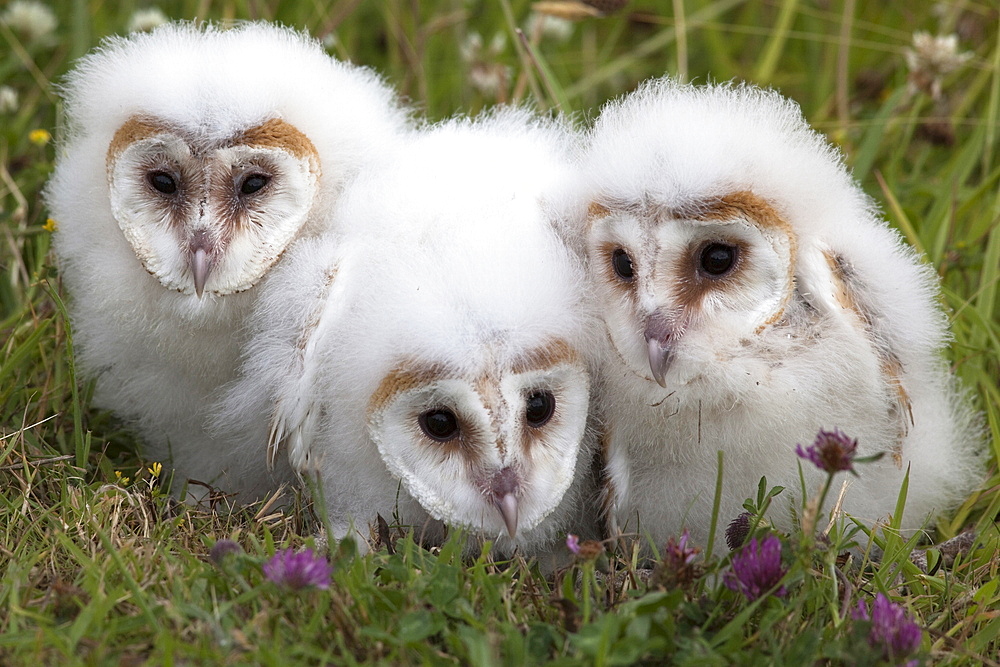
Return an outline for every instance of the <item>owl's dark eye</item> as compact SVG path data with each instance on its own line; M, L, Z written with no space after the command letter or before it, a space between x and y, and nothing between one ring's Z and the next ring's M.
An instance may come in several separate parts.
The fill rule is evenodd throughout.
M242 181L240 187L240 192L245 195L253 194L259 191L267 185L270 179L271 178L263 174L254 173L245 177Z
M177 190L177 184L175 178L169 173L162 171L154 171L147 174L147 179L151 187L163 194L170 195L175 194Z
M526 420L529 425L536 428L541 427L549 421L554 413L556 401L554 395L549 391L546 390L542 391L537 391L529 395L526 400L525 415Z
M611 261L613 269L618 277L625 281L631 281L634 276L632 261L627 252L623 248L618 248L612 254Z
M418 421L421 429L428 438L440 442L447 442L457 437L459 433L459 426L458 421L454 413L449 409L436 408L428 411L420 415Z
M707 245L702 251L700 257L700 268L702 272L712 277L720 277L731 271L736 262L738 255L738 246L715 242Z

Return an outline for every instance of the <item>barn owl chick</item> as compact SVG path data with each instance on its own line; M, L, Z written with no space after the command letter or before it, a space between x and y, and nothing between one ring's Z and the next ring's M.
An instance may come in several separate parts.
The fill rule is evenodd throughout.
M506 551L540 552L564 532L581 499L592 456L588 418L591 337L600 330L586 299L583 258L567 249L546 206L546 192L559 186L569 172L570 134L560 125L539 120L524 112L508 110L477 121L453 120L422 133L385 164L361 174L335 210L337 235L298 243L289 258L269 277L253 320L258 326L239 381L223 403L224 422L253 430L233 431L241 442L269 436L273 452L286 451L293 467L307 477L318 476L327 514L338 539L356 529L364 539L377 514L415 528L416 535L431 543L442 539L442 524L467 528ZM256 416L272 413L270 429Z
M796 105L775 93L748 86L686 86L660 79L605 108L591 133L586 162L589 209L588 255L611 350L600 377L611 516L619 531L650 535L657 547L686 527L701 541L708 539L719 450L724 453L721 525L739 513L743 499L753 496L760 476L784 487L787 504L800 492L795 445L811 445L819 430L839 428L859 441L859 455L889 452L879 463L858 466L859 477L845 496L844 510L869 522L892 512L905 472L910 469L909 495L902 526L913 530L966 495L976 483L978 432L973 411L939 355L948 336L935 275L878 215L873 204L850 177L837 151L807 125ZM805 464L809 494L813 493L822 473ZM787 506L772 513L779 523L790 520Z
M389 149L408 121L390 89L372 72L332 60L317 42L290 29L253 22L228 29L184 23L162 26L151 33L111 38L82 59L68 75L63 86L67 131L47 193L48 207L60 226L54 242L64 284L69 293L78 361L86 377L97 378L94 405L111 410L135 427L146 442L148 457L173 461L181 480L190 477L231 491L262 492L277 480L263 474L229 475L231 453L214 448L205 431L206 410L236 370L244 320L251 310L255 287L293 239L322 232L324 214L362 162Z

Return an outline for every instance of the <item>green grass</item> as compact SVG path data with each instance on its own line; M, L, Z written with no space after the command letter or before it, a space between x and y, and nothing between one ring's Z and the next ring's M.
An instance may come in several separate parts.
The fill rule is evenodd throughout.
M17 91L19 104L0 116L0 573L0 664L309 664L362 662L471 664L675 662L705 664L875 664L864 626L850 618L855 604L880 590L899 602L924 629L920 660L950 664L996 664L1000 648L1000 535L993 521L1000 509L1000 303L1000 17L994 2L968 0L949 3L802 2L798 0L636 0L608 18L581 20L564 40L542 33L527 1L469 2L464 0L304 2L180 0L159 5L172 18L264 18L306 28L329 42L335 55L378 68L430 119L478 111L499 101L526 101L591 119L605 100L629 90L645 78L672 72L694 81L744 79L777 88L800 103L811 122L844 148L857 179L941 275L955 338L948 357L986 415L991 452L982 488L936 527L939 540L973 527L981 547L953 562L930 553L931 573L922 573L908 558L916 545L879 528L839 522L825 542L809 532L783 536L786 596L765 596L752 603L720 583L731 557L720 544L693 569L661 566L647 579L628 552L579 560L569 571L549 580L529 563L463 559L458 539L429 552L406 538L361 559L344 548L330 555L336 569L331 590L284 591L264 580L259 566L277 547L311 545L317 524L306 509L282 514L261 506L218 515L169 501L132 440L109 415L88 409L89 389L74 376L72 345L39 193L54 159L54 143L31 132L43 128L59 138L59 107L51 84L104 36L125 30L137 3L54 1L59 23L54 40L35 44L0 23L0 83ZM974 56L943 79L941 99L910 88L904 55L916 30L959 35L959 48ZM482 36L477 66L505 77L500 93L476 89L461 52L474 32ZM885 554L876 562L863 555L846 567L836 558L842 547L872 531ZM246 552L217 566L207 555L219 539L235 539Z

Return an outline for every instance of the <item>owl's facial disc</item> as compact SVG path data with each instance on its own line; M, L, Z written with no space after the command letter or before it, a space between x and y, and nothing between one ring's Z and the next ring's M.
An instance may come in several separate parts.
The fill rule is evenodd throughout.
M232 135L207 137L152 118L132 117L120 127L110 142L107 157L110 201L113 216L144 268L168 289L202 298L206 291L219 296L241 292L253 287L278 259L306 222L319 186L320 164L315 148L305 134L278 118Z
M584 436L589 395L589 375L577 352L560 339L499 361L489 354L478 374L444 364L404 358L384 379L369 401L367 430L389 471L402 481L403 487L432 516L451 525L468 527L486 534L520 539L557 508L574 476L580 444Z

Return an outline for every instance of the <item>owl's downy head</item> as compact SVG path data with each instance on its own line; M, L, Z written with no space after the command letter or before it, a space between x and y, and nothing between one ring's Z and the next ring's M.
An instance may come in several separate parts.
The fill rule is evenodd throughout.
M75 192L105 192L105 206L147 271L169 289L192 295L224 295L250 289L277 260L291 240L309 227L323 203L336 196L345 180L368 158L388 148L407 122L391 91L372 72L332 60L317 41L292 30L262 23L247 23L229 29L179 22L124 38L112 38L80 61L64 82L68 136L66 158L60 161L50 191L56 209Z
M477 121L454 120L432 129L414 141L386 167L361 178L345 197L342 216L363 221L368 242L377 245L383 261L369 266L374 292L350 312L367 351L355 363L358 373L375 372L379 379L367 403L368 433L389 470L434 518L493 537L503 535L519 541L559 506L576 473L586 429L590 386L589 346L596 327L585 297L586 278L581 258L571 252L558 235L546 207L545 194L569 176L570 135L565 128L510 109Z
M782 320L793 301L830 314L844 309L841 254L835 243L855 257L867 252L901 256L898 239L873 217L871 204L851 180L837 151L807 125L797 105L775 93L748 86L686 86L662 79L648 84L632 95L608 105L592 131L585 165L591 201L588 217L588 254L608 331L619 356L633 374L666 387L696 375L707 364L717 364ZM852 236L872 239L879 251L866 251Z

